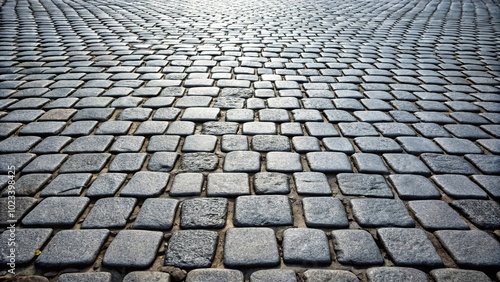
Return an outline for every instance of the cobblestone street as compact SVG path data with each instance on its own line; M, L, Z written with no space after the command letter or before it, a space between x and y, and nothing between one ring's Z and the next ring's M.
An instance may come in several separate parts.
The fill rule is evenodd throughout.
M497 0L245 0L0 0L0 280L28 276L36 281L85 282L183 281L201 282L454 281L492 282L500 280L500 4Z

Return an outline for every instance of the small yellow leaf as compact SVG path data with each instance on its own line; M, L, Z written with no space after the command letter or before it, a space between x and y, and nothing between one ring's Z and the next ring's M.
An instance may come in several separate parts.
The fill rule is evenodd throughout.
M42 253L38 248L35 252L35 255L38 256Z

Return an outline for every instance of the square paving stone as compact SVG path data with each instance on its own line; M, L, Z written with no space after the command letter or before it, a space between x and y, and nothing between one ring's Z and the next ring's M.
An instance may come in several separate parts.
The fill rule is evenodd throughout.
M467 160L475 166L482 172L485 174L489 174L498 175L500 174L500 156L496 155L473 155L467 154L469 155L465 155L466 160Z
M72 173L70 174L60 174L53 180L41 191L40 195L41 197L54 196L79 196L81 192L86 186L89 182L93 175L89 173Z
M260 172L254 175L254 188L256 194L287 194L290 192L290 188L288 179L288 175L282 173L268 172Z
M283 195L263 195L261 196L241 196L236 199L234 221L235 226L275 226L292 225L293 223L292 212L288 197Z
M305 222L308 227L327 228L348 228L348 223L347 216L343 205L341 201L337 198L325 197L307 197L302 200L302 203L304 211Z
M86 267L92 265L95 261L102 246L109 235L109 231L105 229L94 229L92 230L64 230L57 233L43 250L42 254L35 260L35 265L39 267L55 269L73 267Z
M35 251L42 248L42 247L49 238L53 230L49 228L37 228L35 229L27 228L15 229L15 264L19 266L29 264L35 257ZM0 262L3 265L8 265L10 262L10 250L12 246L9 246L11 235L13 229L8 229L1 234L0 255L1 253Z
M58 282L110 282L112 281L112 277L111 273L105 272L91 272L87 273L65 273L60 275L59 278Z
M109 197L114 195L118 191L120 187L125 181L127 175L122 173L105 173L99 175L89 188L86 193L86 197Z
M465 231L457 230L441 230L434 233L457 264L463 268L496 268L500 267L500 243L486 232L478 230Z
M52 173L56 171L57 169L68 156L65 154L48 154L39 156L29 163L22 171L24 173L41 173L45 172Z
M16 197L16 202L15 213L10 213L8 208L10 199L6 197L0 197L0 226L9 226L17 222L37 203L37 199L30 197Z
M121 153L116 155L109 167L109 172L132 172L139 171L146 159L147 155L146 153Z
M245 268L268 267L279 266L280 260L276 238L273 230L269 228L232 228L226 232L224 252L224 265L233 268Z
M322 141L325 148L329 151L335 151L344 153L348 154L352 154L355 152L354 148L348 138L340 137L329 137L327 138L323 138Z
M294 179L298 195L331 195L332 193L329 183L325 174L318 172L298 172L293 174Z
M134 132L134 135L145 135L145 136L157 134L163 134L167 128L169 123L164 121L145 121L140 124L140 125L138 129Z
M442 153L442 149L429 139L421 137L397 137L396 139L401 145L406 152L417 155L424 153Z
M186 153L181 156L181 161L180 166L181 170L186 171L198 172L205 171L212 171L216 169L218 165L219 160L217 154L211 153L199 152L201 153Z
M253 150L260 152L281 151L290 151L291 147L289 138L285 136L279 135L255 135L252 139L252 146Z
M186 277L186 282L216 282L221 281L240 282L244 282L244 276L242 272L237 270L227 269L221 269L208 268L204 269L195 269L189 272Z
M423 162L415 156L407 154L383 154L383 158L396 173L403 174L412 174L429 175L432 173Z
M90 202L90 199L85 197L50 197L43 200L29 213L22 219L22 224L26 226L67 227L73 226Z
M442 268L440 269L435 269L430 272L430 276L437 282L465 282L469 281L486 282L490 282L491 280L486 274L480 271L472 270L468 270L449 268Z
M472 176L473 180L477 183L484 189L495 199L499 199L500 197L500 176L486 175L476 175Z
M331 262L331 258L329 250L328 238L322 230L301 228L292 228L286 230L283 234L283 258L286 263L290 264L313 265L329 265Z
M473 154L481 154L484 152L471 141L466 139L450 138L435 138L434 140L438 145L442 147L444 151L448 154L456 155Z
M424 231L420 229L392 228L382 228L377 231L384 246L389 255L396 265L405 266L425 266L434 267L443 265L442 261L433 245L426 235Z
M93 120L88 120L84 121L76 121L71 124L68 126L66 128L61 134L61 135L74 136L78 136L89 135L94 129L98 123L97 121ZM49 138L51 137L46 137Z
M282 123L280 127L281 131L281 134L287 136L292 136L303 135L302 128L300 123L292 122L290 123Z
M449 229L468 229L468 225L462 220L458 213L449 206L446 202L439 200L424 200L420 201L410 201L408 205L413 212L415 216L420 223L424 228L428 230Z
M359 282L360 280L352 273L348 271L342 270L337 270L315 269L309 269L304 272L304 276L307 280L306 281L314 282L333 281Z
M370 233L364 230L336 230L332 232L334 244L334 248L337 255L337 259L340 263L350 265L379 265L385 263L376 243Z
M317 122L305 122L305 127L309 133L309 135L314 136L319 138L328 137L336 137L340 136L336 129L334 128L333 124L329 123Z
M52 174L28 174L20 177L16 182L14 186L15 188L15 192L16 196L34 196L49 180ZM3 196L7 196L9 191L7 188L2 194ZM5 184L7 184L8 178L7 176Z
M208 175L207 192L207 196L224 197L234 197L242 195L250 194L250 189L249 178L248 174L244 173L212 173Z
M175 176L172 186L169 192L170 196L176 197L179 196L197 196L201 194L204 178L203 174L199 173L180 173Z
M315 151L319 151L321 150L319 141L316 137L308 136L297 136L292 138L292 143L295 151L299 153L303 153Z
M297 172L302 171L302 166L299 154L295 153L283 152L270 152L266 154L266 167L268 171L281 172Z
M459 156L445 155L440 154L424 153L420 157L431 170L436 174L462 174L467 175L476 174L477 172L470 164Z
M355 164L358 169L358 172L363 173L389 174L389 171L385 165L383 161L379 156L375 154L365 153L356 153L352 156Z
M246 151L234 151L227 153L224 163L224 171L231 172L256 172L260 171L260 155L258 152Z
M246 136L238 135L224 135L222 136L221 147L221 151L225 152L236 151L244 151L248 150L248 140Z
M182 152L214 152L217 141L217 137L212 135L190 135L185 138L184 144L182 148Z
M243 124L243 131L242 131L244 135L256 135L261 134L272 135L277 133L276 128L276 124L271 122L248 122Z
M164 231L169 230L172 228L177 207L179 201L174 199L156 198L150 198L145 200L141 208L133 225L133 229L145 229L160 230Z
M122 153L139 152L141 149L144 143L145 139L145 137L141 136L120 136L115 141L110 149L110 152L115 153Z
M374 175L355 173L342 173L337 175L338 184L340 189L343 194L348 195L358 196L379 197L383 197L392 198L393 194L391 190L387 184L383 176L379 175Z
M63 150L63 153L86 153L103 152L108 149L111 144L113 140L113 136L107 135L103 135L99 136L86 136L80 137L76 139L69 145Z
M185 109L185 110L181 118L181 120L192 121L196 122L209 121L217 121L219 117L220 113L220 109L218 108L207 108L192 107Z
M351 164L346 154L337 152L311 152L306 154L307 159L311 170L320 172L329 173L333 173L352 172Z
M207 228L222 228L225 226L228 209L227 207L228 203L227 199L223 198L197 198L195 199L190 199L183 201L181 211L181 217L180 226L184 229Z
M132 121L143 121L147 120L150 115L151 115L152 109L148 108L125 108L119 115L117 119L119 120Z
M40 137L30 136L26 136L24 137L14 137L8 138L2 141L0 141L0 153L6 154L7 153L20 153L27 152L34 146L42 140L42 138Z
M195 130L195 123L190 121L173 121L167 129L166 134L169 135L178 135L185 136L193 134Z
M403 152L401 148L397 143L397 142L392 139L384 137L355 137L354 141L361 151L367 153L396 153Z
M108 121L101 123L99 127L96 130L96 134L101 135L126 135L129 131L132 125L132 122L128 121L121 121L111 120L113 121Z
M457 209L469 220L474 224L480 228L489 229L496 229L500 228L500 205L496 201L488 200L456 200L451 203L452 206Z
M123 282L135 282L146 281L165 282L171 282L171 278L170 274L162 272L154 271L132 271L134 272L130 272L124 277Z
M486 199L487 197L486 192L464 175L457 175L435 175L431 178L445 193L451 197L459 199L464 198L471 198Z
M260 270L253 272L250 276L250 282L297 282L296 277L296 275L294 271L289 269L271 269L267 270Z
M423 282L428 282L429 280L425 272L414 268L392 266L390 267L377 267L368 269L366 273L369 281L400 281Z
M358 198L356 199L351 199L351 203L354 216L361 227L387 227L391 226L398 227L413 227L416 225L410 216L403 202L399 200L387 199Z
M60 173L72 173L89 172L93 173L100 172L105 166L111 155L107 153L94 153L92 154L79 154L71 155L63 165L60 169Z
M391 182L395 188L400 198L405 200L420 199L438 199L442 196L440 193L429 179L423 176L419 175L393 175L388 176Z
M103 265L107 267L116 268L146 268L150 267L156 257L157 251L162 241L163 233L158 231L126 230L121 230L113 240L107 249L103 259Z
M180 136L165 136L159 135L157 136L152 136L149 141L149 143L147 149L148 152L167 151L174 152L179 144Z
M190 269L197 268L210 267L214 259L218 236L217 232L204 230L184 230L180 231L174 232L169 242L165 257L165 265L169 265L177 267Z
M164 191L170 177L169 173L157 172L151 172L141 171L136 173L135 173L123 189L120 194L120 196L127 197L145 198L150 197L155 197L161 195Z
M127 221L135 206L137 201L135 198L128 198L119 197L115 198L104 198L97 200L82 224L81 228L123 228L127 223Z
M237 133L239 126L239 124L235 122L204 122L202 128L202 134L213 135L218 135L235 134Z
M470 139L476 140L477 139L490 138L488 134L485 133L482 129L478 127L473 125L461 124L449 124L444 126L445 129L455 136L459 138Z
M358 137L375 136L379 136L379 134L376 130L371 124L363 122L354 122L344 123L342 122L338 124L338 125L341 132L344 137Z

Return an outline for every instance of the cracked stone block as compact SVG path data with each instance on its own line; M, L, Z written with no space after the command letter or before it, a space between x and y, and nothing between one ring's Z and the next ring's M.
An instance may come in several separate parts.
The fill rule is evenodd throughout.
M197 198L195 199L190 199L183 201L181 211L181 217L180 226L184 229L207 228L222 228L225 226L228 209L228 200L224 198Z
M96 201L96 202L81 225L82 228L123 228L127 223L128 219L132 212L136 204L137 200L133 198L128 198L119 197L115 198L103 198Z
M204 182L204 178L203 174L199 173L180 173L175 176L172 186L169 192L170 196L176 197L179 196L196 196L201 194L203 182Z
M181 162L180 166L181 170L186 171L198 172L205 171L212 171L216 169L218 165L219 160L217 155L213 153L186 153L181 156Z
M489 267L498 268L500 265L500 243L494 238L484 231L476 230L465 231L457 230L441 230L434 233L453 259L460 267L467 268L485 268Z
M443 265L442 261L436 250L431 242L427 237L424 231L420 229L394 228L382 228L377 231L383 244L385 249L396 265L405 266L425 266L434 267Z
M125 181L127 174L121 173L105 173L99 175L94 181L87 191L86 194L87 197L109 197L114 195Z
M157 172L151 172L141 171L136 173L135 173L123 189L120 194L120 196L127 197L145 198L150 197L155 197L161 195L164 191L170 177L169 173Z
M354 216L358 222L362 227L387 227L391 226L398 227L413 227L416 225L410 216L403 202L399 200L389 199L367 198L357 198L355 199L351 199L351 203Z
M41 249L43 245L47 242L53 230L49 228L24 228L20 229L16 229L15 232L16 242L15 240L16 246L15 261L16 265L25 265L31 263L35 258L35 252L37 249ZM0 245L0 253L3 254L0 258L0 263L3 265L8 264L10 259L7 257L10 253L9 239L11 234L10 229L3 232L0 237L2 239L2 243Z
M64 227L69 227L73 226L90 202L90 199L85 197L50 197L43 200L29 213L22 219L22 224L26 226Z
M249 178L248 174L244 173L212 173L208 175L207 192L207 196L222 197L234 197L242 195L250 194L250 189Z
M226 231L224 254L224 265L233 268L246 268L250 267L254 268L261 267L271 267L279 265L280 259L276 238L273 230L269 228L233 228Z
M293 174L294 179L298 195L331 195L332 193L329 183L325 174L318 172L298 172Z
M375 175L355 173L342 173L337 175L338 184L340 189L343 194L347 195L375 197L384 197L389 198L393 197L393 193L387 184L383 176L379 175Z
M328 243L328 239L326 235L322 230L301 228L294 228L288 229L283 233L283 258L285 263L307 265L327 265L331 263L331 258Z
M334 247L337 259L340 263L350 265L380 265L385 263L376 243L370 233L364 230L336 230L332 232Z
M144 201L133 225L134 230L135 229L169 230L173 227L174 219L178 204L178 200L173 199L157 198L149 198Z
M169 242L165 257L165 261L164 264L187 269L210 267L214 258L217 244L218 236L217 232L204 230L182 230L180 231L174 232Z
M89 173L72 173L70 174L60 174L53 180L41 191L40 195L41 197L54 196L79 196L81 192L86 186L89 182L93 175Z
M331 137L327 138L323 138L322 141L325 148L329 151L341 152L347 154L352 154L355 152L354 148L348 138L340 137Z
M241 196L236 199L234 221L235 226L276 226L293 225L292 210L287 196L281 195L263 195L261 196Z
M140 268L144 269L150 267L156 257L157 251L163 239L163 233L158 231L126 230L121 230L113 240L107 249L102 262L104 266L115 268L125 267L128 268ZM139 244L136 242L142 242Z
M86 267L92 265L95 261L102 246L109 235L109 231L105 229L95 229L91 230L66 230L58 231L35 261L35 265L42 268L47 268L56 269L72 267Z

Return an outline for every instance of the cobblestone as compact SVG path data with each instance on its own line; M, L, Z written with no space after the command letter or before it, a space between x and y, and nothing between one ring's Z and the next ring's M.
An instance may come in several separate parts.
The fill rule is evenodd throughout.
M332 232L334 240L334 248L337 255L337 260L341 263L349 265L379 265L384 263L383 259L373 238L367 231L361 230L336 230Z
M229 267L239 268L242 267L251 267L274 266L278 265L280 260L276 238L273 230L269 228L233 228L226 231L224 254L224 264Z

